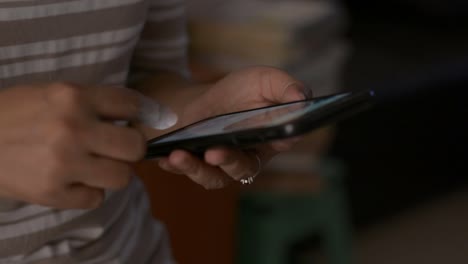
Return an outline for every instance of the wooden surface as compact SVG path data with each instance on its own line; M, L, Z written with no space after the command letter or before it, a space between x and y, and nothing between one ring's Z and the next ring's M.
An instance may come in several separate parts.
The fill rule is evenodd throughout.
M185 176L169 174L160 170L154 162L146 161L138 165L137 170L146 186L151 198L153 215L165 223L169 231L174 254L177 261L183 264L220 264L234 264L235 220L236 204L238 193L238 185L218 191L207 191L189 180Z

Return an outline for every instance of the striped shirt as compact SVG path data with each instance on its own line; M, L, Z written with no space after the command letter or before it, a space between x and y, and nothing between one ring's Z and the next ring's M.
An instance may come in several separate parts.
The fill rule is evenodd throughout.
M183 0L0 0L0 88L34 83L64 81L83 84L124 85L130 73L139 75L160 71L171 71L186 75L186 51L187 39L185 28ZM56 263L173 263L163 225L151 218L148 201L141 183L135 178L127 189L117 192L107 193L106 200L102 207L95 210L59 210L0 198L0 263L26 263L31 264Z

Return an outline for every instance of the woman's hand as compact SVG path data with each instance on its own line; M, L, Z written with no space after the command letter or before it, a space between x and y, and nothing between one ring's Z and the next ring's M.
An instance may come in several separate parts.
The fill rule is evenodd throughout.
M0 167L0 197L18 200L59 208L95 208L103 201L105 189L121 189L129 183L131 176L131 163L139 160L144 156L145 142L143 135L136 129L114 125L111 120L135 120L139 113L140 104L138 95L130 90L107 87L85 87L62 83L45 85L13 87L0 91Z
M183 120L198 120L215 115L300 100L310 97L310 90L306 90L302 84L284 72L277 69L266 67L256 67L238 71L230 74L207 89L190 103L184 110ZM215 189L224 187L234 181L246 180L257 175L266 162L279 152L288 150L296 140L283 140L260 146L253 150L245 151L238 149L219 147L206 150L203 161L183 150L177 150L171 153L169 157L159 160L160 167L170 172L186 175L194 181L207 189Z

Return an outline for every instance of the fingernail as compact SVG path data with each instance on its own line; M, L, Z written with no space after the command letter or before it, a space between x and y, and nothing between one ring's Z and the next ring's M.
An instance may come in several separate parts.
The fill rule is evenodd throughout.
M305 86L299 83L292 83L286 87L284 92L283 95L283 99L286 101L293 101L304 100L307 98L306 93L307 90L309 90L305 88Z
M172 110L165 106L160 104L156 101L146 96L140 94L140 111L139 118L141 122L153 128L161 130L169 128L173 126L177 123L178 118L176 114Z

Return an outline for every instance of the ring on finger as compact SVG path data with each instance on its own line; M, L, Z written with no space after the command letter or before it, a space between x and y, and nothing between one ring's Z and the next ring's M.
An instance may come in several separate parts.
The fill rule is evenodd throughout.
M245 179L242 179L240 180L241 184L246 185L252 184L254 180L260 173L262 169L262 162L258 154L256 153L253 154L255 155L257 162L258 166L257 167L257 171L253 174L255 175L250 176Z

